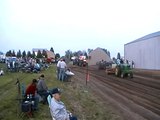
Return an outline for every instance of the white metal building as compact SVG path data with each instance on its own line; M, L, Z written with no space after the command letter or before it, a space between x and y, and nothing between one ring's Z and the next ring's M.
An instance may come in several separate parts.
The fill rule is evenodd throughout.
M135 66L135 68L144 69L160 70L160 31L153 33L145 36L136 40L131 42L124 45L124 53L125 59L129 61L133 61Z

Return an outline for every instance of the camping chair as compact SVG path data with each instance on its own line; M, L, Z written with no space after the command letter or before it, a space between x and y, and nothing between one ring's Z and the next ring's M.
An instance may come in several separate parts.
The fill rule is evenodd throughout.
M26 87L24 83L22 83L21 87L21 91L22 99L26 98L25 97L25 93L26 95L25 91L26 93Z
M52 100L51 95L48 95L47 99L50 111L50 112L52 119L52 120L56 120L53 114L51 107L51 98Z

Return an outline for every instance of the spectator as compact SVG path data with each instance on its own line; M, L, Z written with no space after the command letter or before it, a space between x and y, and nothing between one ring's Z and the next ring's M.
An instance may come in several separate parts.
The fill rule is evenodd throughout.
M39 63L36 63L34 67L35 70L39 72L41 69L41 67Z
M65 73L65 80L67 81L71 81L71 77L74 76L74 73L70 71L72 70L68 69L67 69Z
M32 95L32 100L34 100L34 104L33 107L36 111L38 108L38 104L39 100L37 94L37 80L35 79L33 79L31 84L27 87L26 92L26 97L29 96L31 97Z
M60 101L61 93L60 89L58 88L54 88L56 89L53 89L51 93L52 93L51 106L51 111L54 113L52 113L56 120L77 120L77 118L73 116L72 115L69 111L67 111L65 106L63 102Z
M58 61L57 66L57 79L59 79L60 68L60 64L62 61L62 59Z
M44 105L45 104L47 100L47 97L49 94L48 88L45 82L44 76L43 73L40 77L37 85L38 93L42 98L43 100Z
M0 72L0 76L5 74L4 73L4 72L1 68Z
M65 75L65 71L67 66L64 59L60 62L59 67L60 67L59 80L60 80L64 81Z

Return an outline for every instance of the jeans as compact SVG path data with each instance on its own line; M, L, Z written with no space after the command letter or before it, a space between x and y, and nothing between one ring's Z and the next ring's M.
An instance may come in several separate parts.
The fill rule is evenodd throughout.
M60 68L59 79L60 80L64 81L65 75L65 68Z
M38 96L35 95L34 98L34 102L33 109L35 110L39 109L38 108L39 99Z
M61 68L57 67L57 79L59 79L60 69Z
M47 102L47 98L50 93L47 91L38 91L38 93L43 99L43 103L46 103Z

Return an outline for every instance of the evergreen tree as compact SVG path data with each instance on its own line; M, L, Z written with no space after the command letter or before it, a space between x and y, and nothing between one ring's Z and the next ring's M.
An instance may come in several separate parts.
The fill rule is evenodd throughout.
M89 53L93 51L93 49L88 48L88 54L91 54Z
M103 47L104 52L108 55L108 53L107 49L104 49Z
M35 58L36 56L34 50L32 53L32 58Z
M11 57L12 55L12 53L10 49L6 54L7 57Z
M32 57L32 55L30 51L27 52L27 57Z
M74 56L78 57L78 52L74 52L73 55Z
M15 51L13 49L12 56L15 57L16 56Z
M21 58L22 56L20 49L17 53L17 58Z
M121 56L119 52L117 54L117 59L121 59Z
M78 56L82 56L83 54L84 53L80 50L78 51L77 52Z
M43 56L46 58L47 58L47 54L46 50L43 50L42 55Z
M88 56L86 51L84 54L84 57L85 55L88 60Z
M116 62L116 58L114 57L112 58L113 62L117 63Z
M52 46L50 50L51 51L54 53L54 50Z
M72 53L72 51L68 50L66 51L65 52L65 57L69 59L73 56Z
M37 57L38 58L43 58L42 54L40 50L38 50Z
M55 58L56 60L60 58L60 54L58 53L56 53Z
M22 53L22 57L25 58L26 56L26 54L25 49Z

